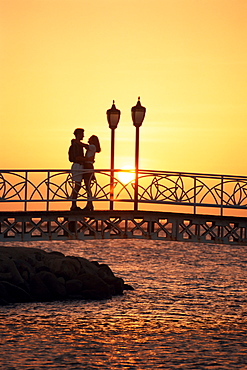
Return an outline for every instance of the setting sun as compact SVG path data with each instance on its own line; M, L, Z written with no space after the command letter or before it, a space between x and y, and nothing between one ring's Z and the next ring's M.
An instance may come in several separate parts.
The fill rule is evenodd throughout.
M122 171L118 172L117 176L120 181L124 184L126 184L130 182L133 182L135 178L135 171L129 166L124 166L122 169Z

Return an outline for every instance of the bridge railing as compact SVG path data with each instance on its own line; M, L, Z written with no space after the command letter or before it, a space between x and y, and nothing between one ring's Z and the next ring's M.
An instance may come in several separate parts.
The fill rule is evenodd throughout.
M138 209L147 210L156 210L158 206L164 211L169 207L190 207L190 213L202 213L209 212L209 208L217 210L218 214L224 215L227 210L247 210L247 176L220 175L148 170L138 170ZM73 184L71 170L56 170L51 169L47 170L0 170L0 211L16 211L69 209L71 202L71 195ZM89 200L93 201L96 209L109 209L111 201L120 209L133 209L134 204L135 184L134 178L135 170L114 169L113 184L113 197L111 193L112 178L110 169L100 169L94 171L91 183L91 192ZM88 193L83 182L78 195L78 205L83 206L88 199ZM132 174L133 178L126 183L120 180L120 173ZM92 173L92 170L84 170L84 173L88 172Z

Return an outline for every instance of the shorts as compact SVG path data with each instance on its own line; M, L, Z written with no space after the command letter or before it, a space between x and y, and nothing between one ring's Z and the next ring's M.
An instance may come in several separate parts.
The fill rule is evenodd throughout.
M83 172L84 166L78 163L73 163L72 168L71 166L72 180L73 181L80 183L81 183L81 182L83 178Z

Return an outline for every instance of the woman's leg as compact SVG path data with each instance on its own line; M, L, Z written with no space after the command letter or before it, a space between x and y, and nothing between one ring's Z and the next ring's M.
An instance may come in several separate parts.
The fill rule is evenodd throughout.
M93 176L93 172L91 173L86 173L84 176L84 181L87 193L87 195L88 199L92 198L91 183L92 178ZM92 200L88 200L85 209L92 210L93 210L93 205ZM94 170L91 167L87 169L91 169Z

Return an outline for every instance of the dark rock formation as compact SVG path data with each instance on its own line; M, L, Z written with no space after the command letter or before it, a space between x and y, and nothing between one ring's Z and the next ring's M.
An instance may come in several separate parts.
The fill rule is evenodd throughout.
M122 295L123 291L133 289L132 287L124 283L123 279L116 277L111 270L106 264L100 264L96 261L91 262L84 258L80 257L66 256L59 252L53 252L49 253L39 249L20 247L6 247L0 246L0 305L11 303L39 301L48 301L66 299L94 299L92 300L108 299L115 295Z

